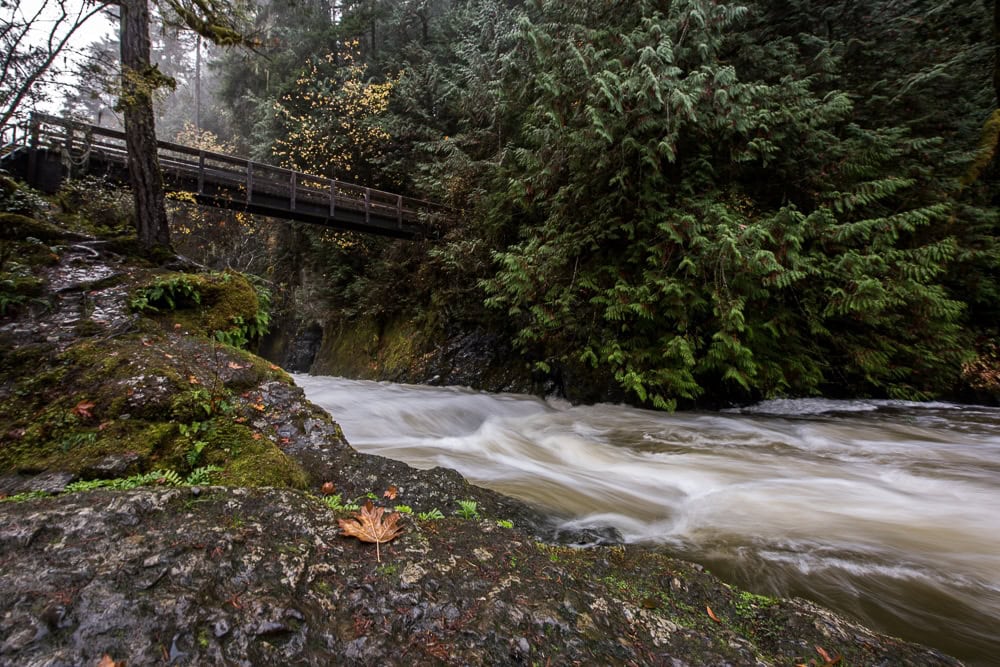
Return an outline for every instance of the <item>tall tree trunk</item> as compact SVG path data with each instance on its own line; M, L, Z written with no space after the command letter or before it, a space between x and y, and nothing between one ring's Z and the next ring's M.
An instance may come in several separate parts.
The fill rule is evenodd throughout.
M996 98L997 107L1000 108L1000 0L994 0L993 7L993 26L994 48L994 64L993 81Z
M122 94L120 105L123 110L130 182L134 197L137 235L141 244L149 250L158 246L171 248L165 204L165 198L157 151L153 103L153 94L157 86L162 84L162 75L151 66L149 29L150 17L147 0L120 0L121 20L120 38L122 67Z

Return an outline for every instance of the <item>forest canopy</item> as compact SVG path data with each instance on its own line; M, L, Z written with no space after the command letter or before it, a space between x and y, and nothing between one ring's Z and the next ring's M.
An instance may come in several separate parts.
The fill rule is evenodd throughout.
M201 113L205 124L247 156L445 202L457 211L436 239L411 244L300 229L280 234L282 251L307 269L280 276L282 262L272 261L271 276L323 298L322 316L334 321L420 317L442 330L474 323L502 332L537 373L557 375L565 370L615 386L631 401L663 408L787 395L864 395L919 399L959 392L998 364L998 170L1000 38L996 3L925 0L850 2L846 0L666 0L611 3L595 0L298 0L267 0L249 12L256 48L213 52L207 74L217 91ZM179 126L178 106L165 105L160 116Z

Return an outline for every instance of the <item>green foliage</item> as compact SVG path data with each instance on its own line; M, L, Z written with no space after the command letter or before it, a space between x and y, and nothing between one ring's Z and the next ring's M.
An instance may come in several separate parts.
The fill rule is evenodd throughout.
M178 426L181 436L188 439L190 444L185 455L186 462L193 468L199 461L213 434L213 428L211 422L195 422L188 424L179 424ZM206 416L211 416L212 408L211 402L198 404L206 412Z
M336 494L332 495L324 496L319 499L332 510L340 512L358 511L361 507L355 502L343 503L342 494Z
M155 485L172 486L182 486L185 482L174 470L155 470L150 472L135 475L125 478L88 480L74 482L68 485L65 490L67 493L100 489L127 490L143 486Z
M401 514L413 514L413 509L408 505L403 504L399 504L394 506L394 511L398 512Z
M421 512L417 514L418 519L422 521L430 521L439 520L445 518L443 514L436 508L434 508L429 511L425 512Z
M300 81L302 64L357 38L371 81L394 81L387 114L378 120L395 144L350 159L386 169L384 176L461 209L433 245L401 244L324 231L297 233L286 240L310 268L298 292L312 319L385 321L405 315L418 317L445 332L454 323L504 330L538 374L557 376L567 367L594 384L614 385L631 401L661 408L788 395L836 394L923 398L952 392L977 340L989 340L1000 326L1000 239L991 17L983 3L921 0L872 7L843 0L752 0L741 4L691 0L602 3L589 0L477 1L456 4L433 0L417 11L382 1L346 4L338 25L325 21L311 2L300 16L269 7L270 29L290 47L267 63L268 88L243 64L232 67L233 91L255 90L242 120L258 155L289 150L277 131L273 104L293 92L304 130L334 126L342 112L323 102L308 110L302 92L329 97L314 81ZM334 81L349 65L326 59Z
M479 519L480 517L478 511L477 503L472 500L458 500L457 502L459 509L454 512L454 514L464 519Z
M211 484L213 475L218 472L222 472L223 468L212 465L196 468L190 472L184 480L184 485L193 486L199 486Z
M514 525L512 521L504 519L498 519L496 522L497 526L507 529L513 529Z
M723 56L748 15L741 9L696 1L676 2L663 14L650 3L634 3L630 22L609 24L591 5L567 1L543 3L537 19L520 24L523 61L511 66L545 74L521 79L522 132L496 178L521 211L520 240L493 254L498 272L481 283L491 305L521 324L515 340L525 353L570 364L587 364L607 374L635 400L665 409L706 394L734 399L826 392L832 383L855 391L918 398L949 389L963 357L962 303L950 295L940 279L959 248L944 226L954 212L949 202L923 203L918 195L924 179L900 172L899 165L918 162L925 145L898 128L866 130L850 122L855 107L842 91L820 92L818 83L833 72L788 74L776 80L745 80Z
M180 275L169 278L158 280L149 285L138 290L130 301L130 307L137 312L160 312L162 308L173 311L183 307L188 307L201 304L202 297L197 285L187 276Z
M131 476L126 478L83 480L70 483L64 489L63 493L71 493L101 489L118 490L128 490L145 486L199 486L211 483L213 474L221 472L222 468L215 466L204 466L196 469L183 478L176 472L168 469L152 471ZM0 499L0 502L19 502L47 497L52 494L42 491L35 491Z
M52 495L45 491L31 491L0 498L0 502L24 502L48 497Z
M34 216L47 210L49 205L40 193L26 186L19 186L9 189L0 189L0 212L14 213L29 216Z

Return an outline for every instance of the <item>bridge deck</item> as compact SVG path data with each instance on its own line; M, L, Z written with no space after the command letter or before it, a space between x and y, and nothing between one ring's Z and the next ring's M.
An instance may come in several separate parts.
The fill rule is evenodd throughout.
M327 178L277 167L233 156L196 149L159 140L158 153L164 183L168 190L188 192L201 204L343 229L403 238L428 235L434 221L446 215L447 209L434 203ZM0 162L39 189L53 191L68 172L103 175L127 183L128 172L124 133L109 129L36 114L29 132L8 136L0 153Z

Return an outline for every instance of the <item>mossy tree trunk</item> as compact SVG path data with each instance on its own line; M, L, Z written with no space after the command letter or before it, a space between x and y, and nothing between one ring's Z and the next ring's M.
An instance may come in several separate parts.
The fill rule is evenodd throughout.
M122 86L120 106L123 111L130 182L134 197L137 235L141 244L148 249L159 247L171 248L165 202L165 197L157 151L153 102L153 92L169 80L151 65L149 32L150 14L147 0L120 0L120 36L122 67Z

